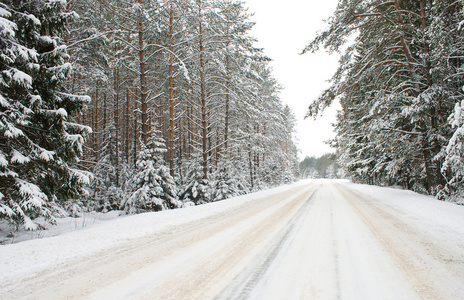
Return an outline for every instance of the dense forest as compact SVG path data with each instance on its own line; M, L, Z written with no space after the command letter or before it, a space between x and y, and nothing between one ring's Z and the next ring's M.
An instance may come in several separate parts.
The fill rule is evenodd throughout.
M344 178L344 174L342 169L338 166L337 159L334 154L325 154L319 157L309 156L306 157L300 162L299 167L300 178L328 178L332 179L339 178Z
M464 5L462 1L448 0L364 0L358 1L340 0L334 14L328 20L328 27L319 33L302 52L313 52L322 47L331 52L339 52L341 56L339 67L331 80L331 86L323 92L319 98L310 105L308 116L316 116L335 101L339 101L342 107L337 117L335 145L340 164L348 176L359 182L383 185L399 185L415 191L436 195L440 198L459 202L464 195L464 116L461 112L464 105Z
M0 8L0 218L32 230L39 226L34 220L40 217L53 222L60 215L76 215L83 211L124 210L129 213L164 210L214 201L294 180L298 171L297 150L293 141L295 118L288 106L282 104L279 95L280 86L272 76L268 58L254 46L255 40L248 33L254 24L249 20L250 14L239 0L129 0L125 1L81 0L77 1L39 0L13 1L1 0Z

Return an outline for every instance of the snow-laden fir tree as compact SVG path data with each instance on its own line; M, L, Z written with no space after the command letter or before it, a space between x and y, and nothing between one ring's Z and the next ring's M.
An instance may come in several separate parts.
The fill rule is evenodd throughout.
M212 196L212 201L217 201L240 195L246 193L248 189L246 178L243 177L240 173L238 168L229 160L224 160L219 161L217 169L211 174L210 184Z
M452 29L459 26L462 15L454 20L450 12L462 5L462 1L443 0L393 1L368 0L362 1L352 1L340 0L334 15L328 21L328 28L322 32L306 47L305 51L316 51L322 46L330 51L336 51L342 54L339 68L333 77L331 87L323 92L319 98L310 105L308 115L315 116L336 100L340 102L342 108L336 125L337 137L335 144L339 151L342 165L352 178L364 182L389 185L399 185L424 193L435 194L446 182L440 171L443 163L441 153L451 135L447 121L456 101L448 83L455 86L457 79L452 73L462 56L452 50L457 45L452 41L460 34Z
M75 118L90 99L69 94L62 85L71 67L67 62L68 56L61 37L67 21L73 14L64 12L66 1L49 1L29 0L27 1L1 1L0 6L0 218L30 230L38 229L38 225L33 220L39 216L53 222L55 213L61 212L68 199L76 199L85 193L83 186L89 182L88 174L73 167L81 154L84 138L91 130L74 122Z
M440 96L440 103L442 107L444 102L450 102L454 105L454 109L448 119L442 127L450 129L450 137L437 158L444 161L441 170L446 182L438 195L440 199L446 199L462 203L464 198L464 182L463 127L464 118L462 114L464 94L464 65L461 63L464 58L464 3L461 1L443 0L433 0L432 14L437 17L432 19L428 32L430 39L430 55L431 65L433 66L431 74L434 81L441 83L437 92ZM452 126L443 126L448 124Z
M464 204L464 99L461 103L457 103L453 114L451 115L449 120L453 128L455 128L455 132L450 140L446 149L446 154L445 161L441 170L446 177L451 177L448 181L445 187L441 192L441 196L449 197L453 201Z
M173 178L170 174L169 170L164 161L163 155L166 151L164 140L158 137L158 132L152 132L146 145L141 141L142 147L136 165L136 170L132 182L129 184L131 192L126 199L122 200L121 207L130 214L151 211L157 211L182 207L182 202L177 199L177 189Z
M101 157L94 169L94 178L91 185L91 189L92 193L91 197L97 210L105 212L112 210L118 209L121 201L121 196L122 192L120 187L117 185L118 163L117 165L116 146L115 127L112 122L105 130L105 136L102 145L102 150Z
M94 134L86 146L86 160L95 162L97 177L104 178L104 165L98 163L102 148L99 143L105 140L103 128L113 121L116 128L116 139L121 141L116 151L120 157L118 169L119 178L116 185L125 191L129 191L122 174L124 161L128 164L127 175L134 164L139 147L139 136L147 138L151 126L155 126L166 142L167 148L164 158L170 167L171 175L177 179L180 198L200 203L212 201L219 195L212 188L217 182L218 170L226 159L238 173L239 182L236 186L244 192L272 185L262 180L265 164L278 166L279 176L273 178L272 186L283 181L282 168L290 168L293 148L286 140L291 136L283 124L282 105L276 93L278 89L276 81L269 75L267 61L261 51L253 46L254 39L247 35L253 24L249 19L250 15L240 0L212 1L96 1L85 0L69 3L81 17L68 37L74 61L79 66L71 83L77 89L84 89L95 98L83 121L94 128ZM228 181L227 176L220 181Z
M201 163L200 155L196 154L191 156L191 160L184 160L183 165L181 172L182 174L178 178L178 184L180 187L179 196L181 200L185 203L193 203L196 205L207 203L212 201L212 197L211 192L210 183L208 179L204 179L203 166Z

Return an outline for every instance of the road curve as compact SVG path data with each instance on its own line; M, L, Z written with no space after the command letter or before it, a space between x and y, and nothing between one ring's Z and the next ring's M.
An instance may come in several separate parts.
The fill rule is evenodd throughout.
M285 191L244 203L228 211L164 230L156 234L132 240L121 246L87 257L78 259L13 284L2 295L2 299L216 299L464 299L464 248L441 236L432 234L409 216L374 198L366 196L341 183L329 181L315 181Z

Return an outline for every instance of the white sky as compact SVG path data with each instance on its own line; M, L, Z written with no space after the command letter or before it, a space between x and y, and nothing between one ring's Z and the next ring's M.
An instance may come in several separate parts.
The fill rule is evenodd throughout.
M319 156L334 150L323 142L335 136L331 125L335 120L336 108L331 108L315 121L311 118L303 120L309 105L328 85L327 81L337 69L338 58L335 54L330 56L323 50L315 54L308 53L304 55L298 55L302 50L315 36L317 31L327 27L322 19L327 19L335 10L338 0L311 1L307 0L288 0L284 1L256 0L244 0L250 11L255 14L251 19L257 23L250 34L259 40L257 46L264 48L265 54L274 60L271 64L273 71L273 75L284 88L280 96L283 102L288 104L296 115L298 123L297 128L297 136L299 140L300 156L301 160L306 156Z

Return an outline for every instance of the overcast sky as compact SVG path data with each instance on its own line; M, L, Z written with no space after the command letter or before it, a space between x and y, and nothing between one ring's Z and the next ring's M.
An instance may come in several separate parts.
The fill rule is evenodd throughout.
M327 81L337 69L338 58L334 55L329 56L324 50L314 54L308 53L304 55L299 55L302 49L315 37L317 30L323 30L326 26L322 19L326 19L334 12L338 0L332 0L316 1L300 0L272 1L266 0L244 0L250 11L256 15L251 19L257 23L250 34L259 40L257 46L264 48L265 54L273 59L272 66L274 76L284 88L280 96L283 102L291 107L298 120L297 135L301 152L300 156L301 160L306 156L317 156L334 151L323 142L334 137L333 129L331 125L335 120L336 108L325 111L323 116L314 121L313 119L304 119L308 106L328 85Z

